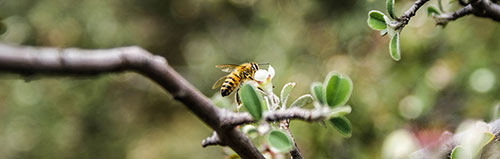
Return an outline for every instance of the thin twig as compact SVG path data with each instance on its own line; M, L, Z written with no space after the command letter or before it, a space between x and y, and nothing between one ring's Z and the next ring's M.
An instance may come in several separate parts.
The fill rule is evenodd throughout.
M287 119L297 119L310 122L319 121L323 120L327 118L329 114L329 110L317 109L308 110L296 107L294 107L284 110L279 110L271 112L264 112L263 119L268 122L280 121ZM237 113L227 112L225 116L221 120L222 127L231 128L239 125L252 123L256 122L248 112Z
M464 16L471 14L473 9L471 5L468 5L452 13L445 13L438 15L434 16L435 20L437 25L444 25L448 23L449 21L453 21Z
M292 141L294 144L294 145L293 149L289 152L292 158L293 159L302 159L304 158L301 153L296 143L295 139L292 134L289 127L290 125L290 121L289 119L285 119L285 120L280 121L280 128L285 130L289 135L292 140Z
M473 14L478 17L483 17L491 19L500 22L500 5L495 3L490 0L471 0L467 5L463 1L459 1L460 4L464 6L464 7L452 13L446 13L436 16L435 15L437 25L445 25L448 21L453 21L466 15ZM401 17L396 18L396 22L389 24L397 30L401 30L408 24L410 20L416 13L425 3L430 0L416 0L412 6L406 11L404 13Z
M405 25L407 25L412 17L415 16L415 15L419 8L421 8L425 3L429 1L430 0L416 0L412 6L406 11L404 13L401 17L395 19L398 21L394 24L396 30L400 30L400 29L404 28Z

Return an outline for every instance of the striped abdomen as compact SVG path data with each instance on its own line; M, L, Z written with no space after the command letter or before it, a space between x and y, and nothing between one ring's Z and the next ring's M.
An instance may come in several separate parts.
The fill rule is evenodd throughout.
M238 87L240 83L240 79L241 79L237 73L235 72L234 72L227 76L223 84L222 85L221 90L221 94L223 97L226 96L230 95L234 90L234 89Z

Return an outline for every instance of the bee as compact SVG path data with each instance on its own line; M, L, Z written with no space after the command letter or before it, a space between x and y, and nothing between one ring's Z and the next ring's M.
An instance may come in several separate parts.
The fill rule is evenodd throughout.
M221 87L220 92L223 97L226 96L230 95L235 89L239 89L240 84L245 81L248 80L254 80L253 76L254 76L255 72L260 69L260 65L266 65L264 64L258 64L254 62L250 62L252 63L244 63L240 65L228 64L220 65L216 65L216 67L220 69L224 72L231 73L227 75L222 77L213 84L212 89L217 89L215 88ZM236 99L239 105L241 103L239 100L238 93L236 93Z

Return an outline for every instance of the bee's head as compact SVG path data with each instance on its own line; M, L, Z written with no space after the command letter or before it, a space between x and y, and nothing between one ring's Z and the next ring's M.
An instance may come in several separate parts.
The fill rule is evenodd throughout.
M255 71L259 70L259 65L257 63L253 62L252 61L251 66L252 72L257 72Z

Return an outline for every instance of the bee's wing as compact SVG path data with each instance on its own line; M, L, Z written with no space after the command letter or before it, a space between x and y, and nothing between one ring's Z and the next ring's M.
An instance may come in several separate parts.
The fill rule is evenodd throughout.
M216 67L220 69L224 72L230 73L238 67L240 65L228 64L224 64L222 65L216 65Z
M212 89L215 89L221 86L225 80L226 78L226 76L224 76L222 77L215 82L212 87Z

